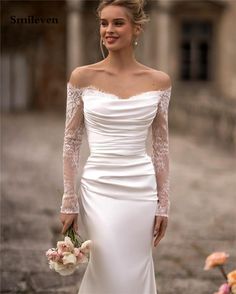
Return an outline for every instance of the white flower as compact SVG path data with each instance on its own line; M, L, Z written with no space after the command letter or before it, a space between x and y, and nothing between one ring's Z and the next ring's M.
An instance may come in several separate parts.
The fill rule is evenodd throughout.
M76 268L74 264L66 264L66 265L59 263L55 263L54 268L54 270L60 274L60 275L65 276L70 275L74 272Z
M51 260L49 260L49 268L53 270L55 269L55 263L57 263Z
M62 257L63 263L64 265L69 264L73 264L75 265L77 260L75 255L69 252L64 252L63 255L63 259Z
M91 240L86 240L88 241L83 242L80 248L80 250L84 253L89 253L91 249L91 244L92 244Z

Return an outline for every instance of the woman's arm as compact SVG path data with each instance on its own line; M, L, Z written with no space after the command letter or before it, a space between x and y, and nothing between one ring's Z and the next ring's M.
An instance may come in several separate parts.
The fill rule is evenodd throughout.
M156 115L152 123L152 159L155 170L157 186L158 200L156 211L155 215L165 216L168 217L170 204L169 197L169 186L170 182L169 177L169 145L168 122L168 109L171 93L171 86L169 83L169 87L162 91L160 95L160 99L158 103L158 107Z
M73 78L72 76L67 84L67 92L66 115L65 128L64 133L63 156L63 169L64 191L62 199L61 213L79 213L79 207L78 196L76 192L76 181L77 171L79 163L80 149L82 142L82 138L84 130L84 125L83 102L81 97L82 93L82 89L73 85Z

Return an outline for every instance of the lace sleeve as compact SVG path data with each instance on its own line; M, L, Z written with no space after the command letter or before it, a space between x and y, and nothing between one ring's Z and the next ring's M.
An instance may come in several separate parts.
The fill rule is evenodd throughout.
M158 198L156 211L154 215L159 215L168 217L170 204L169 197L169 187L170 183L169 174L169 145L168 122L168 109L171 93L171 86L167 89L162 91L161 94L160 101L158 102L158 106L156 115L152 123L152 154L151 156L155 171L156 177Z
M61 213L79 213L79 207L78 196L76 192L76 182L77 170L79 162L79 155L80 147L82 142L82 138L84 130L84 125L83 102L81 97L82 89L74 87L73 85L68 82L67 85L67 93L66 114L63 149L63 170L64 192L62 198Z

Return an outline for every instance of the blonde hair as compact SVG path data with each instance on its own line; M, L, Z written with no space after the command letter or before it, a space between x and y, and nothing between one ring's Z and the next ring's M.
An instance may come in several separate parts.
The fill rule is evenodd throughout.
M127 11L131 21L134 24L141 25L142 30L143 29L146 23L150 21L149 17L145 12L143 8L145 4L145 0L101 0L96 10L98 18L99 17L100 17L101 10L105 7L109 5L114 5L121 6L127 8Z

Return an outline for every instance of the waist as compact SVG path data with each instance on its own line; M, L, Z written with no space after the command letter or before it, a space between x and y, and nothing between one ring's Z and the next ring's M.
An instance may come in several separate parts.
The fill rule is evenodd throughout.
M92 153L88 157L84 167L83 176L85 178L93 179L99 177L104 177L106 176L111 177L116 176L123 177L143 176L154 175L155 173L154 166L151 158L147 153L139 155L130 155L126 156L122 155L108 154Z
M105 135L101 136L101 134L93 134L93 138L91 134L88 140L90 152L92 155L99 156L139 156L146 155L146 143L145 136L114 136L116 135L111 136Z
M113 157L118 158L129 157L130 159L139 157L143 157L147 156L146 150L90 150L90 157L98 157L109 158Z
M116 167L120 165L121 166L134 166L139 164L149 166L153 171L153 163L151 158L146 152L137 154L125 154L109 153L91 152L87 159L86 164L88 166L100 165L107 166L107 165Z
M109 144L90 144L90 147L89 145L91 155L96 156L107 156L111 157L122 156L143 156L147 155L146 149L146 145L136 145L136 146L129 144L126 145L122 144L117 144L113 145Z

